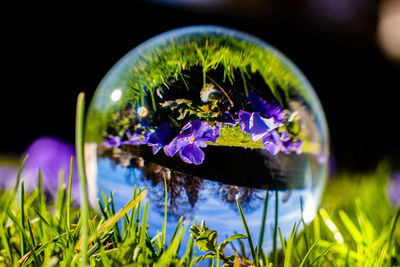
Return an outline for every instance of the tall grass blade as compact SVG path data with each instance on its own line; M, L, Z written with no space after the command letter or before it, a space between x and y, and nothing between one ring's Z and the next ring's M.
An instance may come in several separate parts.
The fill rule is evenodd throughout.
M21 232L21 254L24 255L26 254L26 245L25 243L26 241L24 237L25 225L25 221L24 202L24 183L25 182L21 181L20 186L20 216Z
M291 265L292 257L294 248L293 245L296 229L296 223L295 223L289 239L286 248L286 253L284 261L284 267L290 267Z
M266 221L267 210L268 208L268 204L269 192L267 187L266 192L266 194L263 208L263 212L261 224L260 234L259 239L258 248L261 252L263 243L264 238L264 234ZM241 71L242 75L244 74ZM267 264L268 266L268 261Z
M354 241L358 244L360 244L363 240L363 236L351 220L343 210L339 210L338 214L344 225L352 237Z
M32 250L34 250L36 246L36 243L32 229L32 227L30 222L27 217L26 220L26 224L28 228L31 239L32 246ZM36 264L36 266L40 266L40 263L38 259L36 254L34 253L32 253L34 257L34 260Z
M257 267L259 264L258 259L254 249L253 242L251 236L245 217L238 199L236 199L237 204L238 208L242 221L242 223L245 229L247 236L253 261Z
M74 158L72 157L71 156L70 165L69 175L68 184L67 200L66 211L66 220L67 230L68 234L70 230L71 218L71 199L72 183L73 171L73 167L74 161L73 163Z
M311 254L315 248L318 243L318 241L317 241L313 243L310 248L307 252L299 266L300 267L306 266L305 265L307 262Z
M129 202L118 212L112 217L107 220L100 225L97 230L97 235L100 236L108 230L110 230L113 226L116 223L130 210L136 205L138 205L142 199L146 196L147 192L144 192L135 199L133 199ZM82 236L76 246L77 251L78 250L82 248L83 243L83 238ZM96 236L95 235L91 235L88 239L89 242L93 242L96 238ZM83 223L82 221L82 226L80 227L83 227Z
M86 266L88 261L87 257L88 237L88 233L89 207L87 191L87 187L85 171L84 166L83 138L84 118L85 93L80 93L78 96L76 114L75 144L77 164L79 176L81 195L80 199L81 201L81 211L82 223L81 232L82 238L81 236L82 243L80 247L81 255L81 266Z
M165 196L164 205L165 205L164 210L164 220L162 228L161 245L161 247L164 251L165 249L165 245L166 233L167 219L168 201L168 196L167 183L165 177L164 179Z
M278 184L277 178L275 175L274 179L275 197L275 214L274 223L273 242L273 253L274 263L276 267L278 264L278 255L277 244L278 226L278 211L279 205Z

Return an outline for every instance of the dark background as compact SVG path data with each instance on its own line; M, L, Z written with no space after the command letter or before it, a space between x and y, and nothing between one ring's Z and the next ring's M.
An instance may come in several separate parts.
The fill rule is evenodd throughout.
M43 135L54 135L73 144L74 138L75 103L79 92L84 91L87 95L87 105L104 74L126 53L144 41L160 33L179 27L204 24L225 26L247 32L264 40L277 48L289 57L304 73L314 87L324 108L330 129L332 149L338 169L367 170L372 169L383 159L389 159L396 167L400 166L400 142L397 131L399 108L398 98L400 71L398 63L384 55L376 37L381 2L371 0L321 0L265 1L250 0L246 1L215 1L212 5L199 3L190 5L149 2L141 2L131 6L99 6L87 8L82 7L22 6L5 12L1 41L5 47L2 52L2 85L0 106L1 122L0 154L21 154L31 142Z

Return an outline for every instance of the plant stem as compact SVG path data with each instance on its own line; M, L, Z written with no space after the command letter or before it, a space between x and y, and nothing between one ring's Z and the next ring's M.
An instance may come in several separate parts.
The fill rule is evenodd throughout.
M82 219L81 233L83 242L80 250L82 254L81 255L81 266L86 266L87 264L88 235L89 206L88 200L86 179L84 167L83 137L84 117L84 105L85 97L84 93L80 93L78 96L76 114L76 122L75 143L77 163L79 178L81 189L81 213Z

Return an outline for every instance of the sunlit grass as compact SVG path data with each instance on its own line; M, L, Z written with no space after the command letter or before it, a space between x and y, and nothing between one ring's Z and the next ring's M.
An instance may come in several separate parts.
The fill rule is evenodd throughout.
M390 171L387 165L381 164L374 173L364 174L341 173L328 182L319 212L310 224L305 225L302 220L293 225L292 233L283 233L277 228L275 239L279 241L281 249L270 252L260 249L262 242L252 239L247 228L245 218L238 202L238 210L243 222L243 229L238 229L238 233L217 245L215 230L207 228L207 219L199 225L186 225L182 219L178 222L171 240L166 239L166 220L156 236L150 236L147 231L148 204L141 201L148 191L134 187L132 198L120 211L115 211L113 196L106 193L98 204L99 215L95 210L87 208L88 199L84 193L80 208L73 205L70 188L61 182L57 198L50 202L46 202L41 174L38 172L38 188L30 192L24 191L24 182L19 180L25 157L20 164L17 180L14 187L0 191L0 266L75 266L79 265L102 266L191 266L196 262L218 266L368 266L400 266L400 207L393 208L387 200L385 188ZM82 95L78 103L77 130L77 152L82 184L84 184L81 143L83 100ZM226 255L224 249L230 243L241 249L230 255ZM191 235L187 247L181 246L183 236L190 230ZM287 241L283 236L289 236ZM246 252L245 247L251 248Z

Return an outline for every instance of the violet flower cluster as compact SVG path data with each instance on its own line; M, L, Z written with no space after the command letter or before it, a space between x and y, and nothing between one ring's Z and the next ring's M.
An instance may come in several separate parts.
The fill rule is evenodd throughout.
M202 163L205 159L205 155L201 148L207 147L207 142L215 142L220 135L219 125L217 124L214 128L207 123L199 120L189 121L181 130L179 134L171 129L168 122L162 123L153 133L137 134L131 135L128 141L121 141L121 137L112 137L104 141L104 145L108 147L114 147L126 144L138 145L145 144L152 147L153 154L157 154L162 148L167 156L172 157L178 153L180 157L184 162L197 165Z
M152 147L153 154L157 154L162 148L167 156L172 157L178 154L184 162L197 165L203 163L205 155L201 148L206 147L208 142L216 142L220 135L220 124L217 122L214 127L205 122L197 119L189 122L178 132L170 127L168 122L161 123L154 132L140 132L131 134L128 130L127 134L128 140L124 141L118 136L114 136L104 140L103 144L107 147L117 147L124 144L137 145L147 145ZM248 100L256 112L250 112L242 110L238 111L238 120L233 117L231 113L225 112L220 116L219 120L222 124L234 127L239 123L243 133L249 133L251 139L255 142L261 139L266 150L275 155L281 151L287 154L294 151L298 154L301 154L302 140L293 138L284 128L288 116L285 111L275 102L268 103L257 95L254 91L250 91Z
M167 156L173 157L177 152L182 160L187 163L200 164L204 161L205 157L204 152L199 148L203 148L207 146L207 142L211 142L215 143L220 135L220 131L218 127L212 127L206 123L199 120L195 120L188 123L182 128L181 133L176 136L168 145L164 146L164 151Z
M274 155L281 151L287 154L295 150L297 154L301 154L302 141L291 137L285 130L280 128L286 121L286 112L279 107L279 105L273 102L268 103L252 91L249 91L249 100L251 104L256 112L250 112L242 110L239 111L239 123L244 133L249 133L252 140L257 141L261 139L264 145L265 149Z

